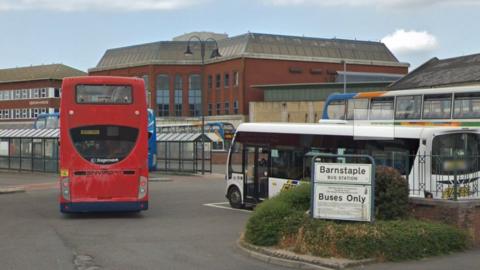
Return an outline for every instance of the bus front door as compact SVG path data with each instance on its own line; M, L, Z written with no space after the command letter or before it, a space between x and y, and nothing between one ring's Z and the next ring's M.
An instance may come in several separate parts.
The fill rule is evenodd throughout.
M256 203L262 201L268 197L268 174L269 154L270 150L264 147L254 146L246 146L245 151L245 180L244 185L245 201L248 203Z

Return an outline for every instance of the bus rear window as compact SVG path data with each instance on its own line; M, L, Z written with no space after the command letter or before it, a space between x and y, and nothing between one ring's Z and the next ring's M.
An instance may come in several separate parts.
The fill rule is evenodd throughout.
M111 164L116 163L126 158L130 153L134 147L138 136L138 129L129 127L119 126L103 126L89 126L74 128L70 130L70 133L74 146L79 154L88 161L95 164Z
M132 87L124 85L76 85L76 102L82 104L130 104L133 102L132 93Z

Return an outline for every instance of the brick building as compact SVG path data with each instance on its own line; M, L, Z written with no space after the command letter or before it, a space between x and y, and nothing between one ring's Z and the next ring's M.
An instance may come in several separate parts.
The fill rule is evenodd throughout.
M188 35L174 41L163 41L107 50L96 67L89 70L89 75L114 75L143 77L147 84L150 107L154 109L159 119L166 121L173 118L183 119L200 116L203 96L203 109L208 120L248 120L249 102L256 101L263 101L264 90L254 86L262 85L308 83L324 83L335 82L344 68L343 61L347 63L349 72L389 74L405 75L408 71L408 64L399 62L384 44L377 42L350 40L330 39L250 33L232 37L216 35L221 58L207 58L215 47L215 42L207 42L205 65L201 65L199 42L191 41L192 56L184 55L187 45Z
M52 64L50 65L45 65L4 69L0 69L0 128L18 128L31 127L34 119L41 113L47 113L58 112L62 81L64 77L87 75L84 72L61 64Z

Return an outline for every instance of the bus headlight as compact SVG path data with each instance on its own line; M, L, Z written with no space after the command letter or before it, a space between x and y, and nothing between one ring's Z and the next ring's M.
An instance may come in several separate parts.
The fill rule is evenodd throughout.
M61 186L60 190L62 194L63 199L68 200L72 199L71 198L70 187L69 182L69 178L62 178L61 181Z
M138 195L138 199L143 199L147 195L148 189L148 178L144 176L140 176L139 183Z

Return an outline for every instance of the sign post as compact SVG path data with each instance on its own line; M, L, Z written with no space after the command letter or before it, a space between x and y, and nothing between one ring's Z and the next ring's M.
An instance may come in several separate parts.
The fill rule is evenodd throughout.
M375 163L373 157L366 155L345 155L323 154L315 154L312 159L312 173L313 177L311 211L312 218L355 221L374 222L374 201ZM370 163L337 163L322 161L322 158L340 158L345 161L350 158L359 159L370 161Z

